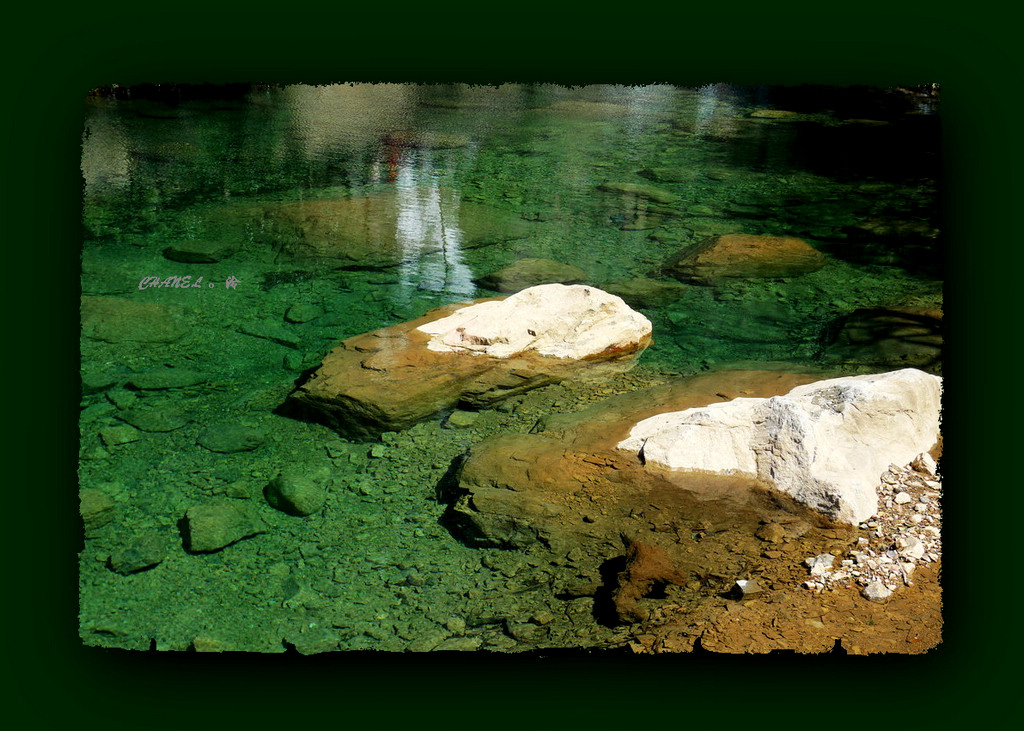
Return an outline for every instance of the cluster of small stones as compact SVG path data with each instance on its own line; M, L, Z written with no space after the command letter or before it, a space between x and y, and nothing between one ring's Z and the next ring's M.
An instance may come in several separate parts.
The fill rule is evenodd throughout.
M936 463L928 454L922 454L904 468L893 465L882 475L878 490L879 508L877 515L859 526L864 533L844 556L825 554L809 558L804 562L810 570L810 578L803 583L804 587L816 593L842 587L848 588L859 587L862 595L872 601L885 602L899 587L912 585L914 571L919 564L937 562L941 556L941 513L940 506L941 484L937 476Z

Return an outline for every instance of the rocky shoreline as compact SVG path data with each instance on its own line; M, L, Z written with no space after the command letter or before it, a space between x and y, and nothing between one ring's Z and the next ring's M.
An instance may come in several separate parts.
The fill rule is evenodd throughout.
M903 467L892 465L881 477L878 489L880 507L874 516L859 526L871 534L867 537L862 536L848 552L838 557L827 554L808 558L806 562L811 575L801 586L816 593L839 587L858 588L865 597L873 601L883 602L901 587L912 585L914 572L920 564L935 564L941 560L941 482L936 474L937 465L929 454L922 454L910 464Z

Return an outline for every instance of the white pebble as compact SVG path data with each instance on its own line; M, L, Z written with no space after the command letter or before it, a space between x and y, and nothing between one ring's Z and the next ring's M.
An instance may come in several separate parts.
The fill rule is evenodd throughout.
M831 554L822 554L805 560L805 564L810 568L812 576L820 576L827 575L834 562L835 557Z
M863 589L862 594L871 601L881 602L886 600L892 594L891 590L879 581L874 581L869 584Z
M920 558L924 557L926 550L924 544L916 536L910 535L904 535L897 538L896 542L900 549L899 552L902 556L912 558Z

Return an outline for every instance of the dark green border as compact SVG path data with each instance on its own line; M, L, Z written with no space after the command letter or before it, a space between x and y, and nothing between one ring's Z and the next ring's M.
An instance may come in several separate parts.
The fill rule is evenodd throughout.
M231 13L151 13L95 6L75 13L21 10L8 27L2 121L5 164L0 177L4 246L14 257L6 276L7 414L4 541L8 655L21 669L11 700L43 721L67 710L78 726L93 721L111 728L268 721L313 724L323 711L334 723L373 722L389 727L441 718L454 726L589 726L772 722L861 726L910 719L931 722L1006 704L1014 697L1000 668L1016 653L1016 560L999 542L1016 531L1016 521L998 521L1017 504L1017 470L1007 435L981 415L983 403L1016 404L993 344L1011 342L1017 333L997 315L1016 312L1001 301L1013 283L1001 279L1014 243L1020 145L1012 127L1020 68L1008 19L971 18L936 8L887 12L874 8L825 13L811 9L743 13L745 3L731 2L722 14L666 12L654 5L624 4L617 13L469 12L409 12L320 14L289 7L287 16L243 8ZM142 655L81 649L77 634L75 494L80 180L77 173L83 95L100 84L154 82L450 81L470 82L643 83L904 84L941 82L946 140L949 260L946 430L946 640L935 652L920 658L801 658L657 657L653 658L323 657L312 658Z

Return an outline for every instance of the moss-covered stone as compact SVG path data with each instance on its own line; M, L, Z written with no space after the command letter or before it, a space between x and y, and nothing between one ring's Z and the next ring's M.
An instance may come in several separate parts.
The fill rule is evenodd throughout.
M246 504L227 500L192 506L186 512L182 528L185 545L190 552L214 552L240 540L266 531L265 526L254 510Z
M85 337L112 343L137 342L154 343L170 343L178 340L188 331L183 309L177 307L147 302L139 302L115 297L83 296L82 301L82 332Z
M127 575L151 568L162 562L166 556L169 549L169 542L166 537L156 534L148 534L134 539L111 554L109 561L109 565L112 571L123 575Z
M324 469L309 470L301 467L291 467L284 470L264 488L264 495L268 503L277 510L296 516L308 516L322 509L326 500L325 480L327 475Z

